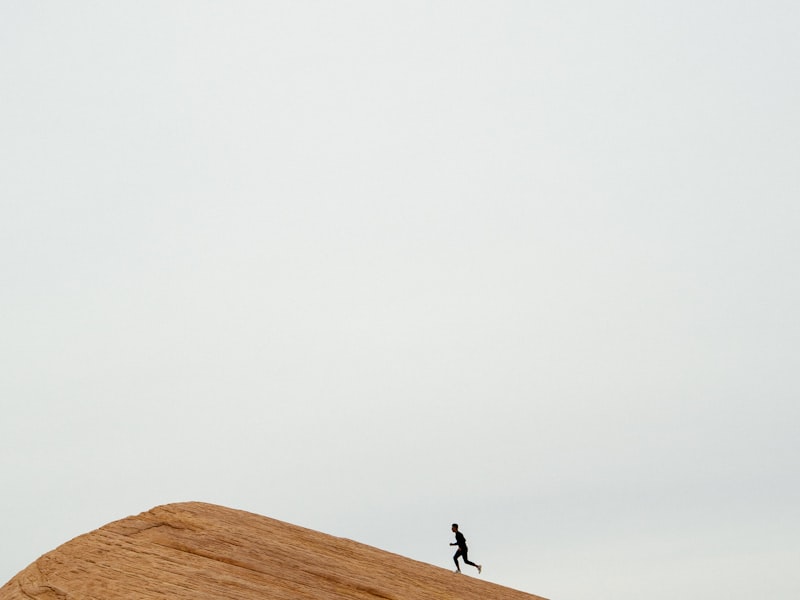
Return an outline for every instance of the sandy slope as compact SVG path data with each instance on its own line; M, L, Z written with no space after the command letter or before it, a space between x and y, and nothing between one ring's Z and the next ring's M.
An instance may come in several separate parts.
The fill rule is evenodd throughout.
M192 502L167 505L112 523L74 539L38 559L0 589L0 600L43 599L79 600L150 599L162 598L196 600L369 599L410 600L417 599L502 600L534 600L538 597L416 561L346 539L339 538L250 513L203 503Z

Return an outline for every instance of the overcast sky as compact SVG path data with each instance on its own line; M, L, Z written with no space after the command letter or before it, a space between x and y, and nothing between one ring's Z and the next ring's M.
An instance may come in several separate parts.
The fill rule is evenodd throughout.
M0 17L0 584L61 543L109 522L171 501L198 500L243 509L351 539L451 569L450 522L459 521L484 579L558 600L734 600L798 598L800 522L800 276L800 5L792 0L301 2L3 2Z

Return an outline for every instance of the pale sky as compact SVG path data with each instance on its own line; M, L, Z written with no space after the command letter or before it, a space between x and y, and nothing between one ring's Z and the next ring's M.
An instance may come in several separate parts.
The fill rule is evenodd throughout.
M557 600L795 600L800 594L800 349L800 4L787 1L276 2L32 2L0 1L0 467L0 584L71 537L166 502L198 500L255 512L452 569L450 522L459 522L484 579Z

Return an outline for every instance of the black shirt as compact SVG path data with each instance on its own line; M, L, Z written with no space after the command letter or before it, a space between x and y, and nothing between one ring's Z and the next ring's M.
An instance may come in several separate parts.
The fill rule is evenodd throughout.
M467 550L466 540L464 536L460 531L456 531L455 533L456 539L456 543L461 550Z

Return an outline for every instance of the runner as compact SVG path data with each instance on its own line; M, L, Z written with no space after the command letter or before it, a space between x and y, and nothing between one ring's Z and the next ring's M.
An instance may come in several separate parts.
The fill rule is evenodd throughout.
M455 533L456 541L455 543L450 543L451 546L458 546L458 549L453 558L456 565L456 573L461 573L458 558L463 556L464 563L476 567L480 575L482 570L482 566L468 560L468 549L464 535L458 530L458 524L453 523L450 530Z

